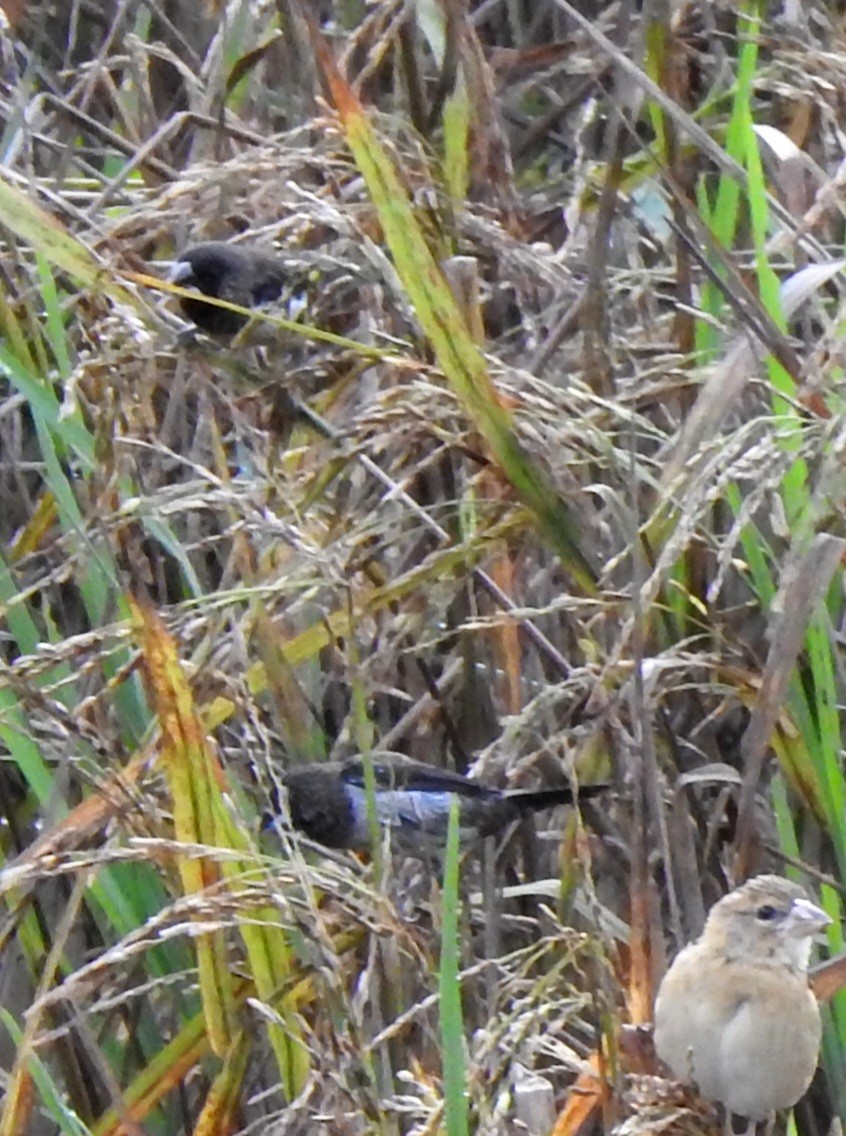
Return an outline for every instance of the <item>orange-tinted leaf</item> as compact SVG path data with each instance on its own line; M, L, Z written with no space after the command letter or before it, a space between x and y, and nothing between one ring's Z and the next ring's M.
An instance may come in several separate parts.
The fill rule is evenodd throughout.
M228 1136L238 1128L237 1114L244 1087L244 1076L251 1047L251 1042L247 1034L242 1032L234 1040L224 1060L223 1067L215 1078L193 1131L193 1136Z
M3 1104L2 1122L0 1122L0 1136L17 1136L28 1131L34 1103L34 1085L26 1061L16 1062L15 1066L6 1089Z
M588 1060L589 1070L581 1073L570 1091L567 1102L556 1120L551 1136L569 1136L580 1131L586 1122L597 1118L608 1098L608 1085L602 1074L602 1063L599 1054L592 1054Z
M131 602L136 634L141 647L149 695L158 715L162 733L161 761L170 789L177 840L185 843L217 845L226 809L220 791L225 782L224 774L207 740L188 684L181 667L175 644L159 618L152 610ZM198 936L196 944L201 993L212 1047L220 1056L227 1051L231 1040L233 1007L232 976L223 931L211 931ZM179 869L185 895L199 895L218 884L222 877L220 866L209 858L192 856L181 858Z
M818 1001L827 1001L846 986L846 951L811 968L811 986Z

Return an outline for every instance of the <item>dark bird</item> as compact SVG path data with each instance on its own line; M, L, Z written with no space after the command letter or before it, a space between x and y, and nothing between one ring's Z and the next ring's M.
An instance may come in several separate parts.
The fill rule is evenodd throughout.
M463 839L496 834L523 813L574 803L574 793L570 787L523 790L505 790L485 786L462 775L405 759L374 760L376 815L381 828L390 828L399 845L410 852L420 851L425 842L429 846L445 843L451 804L456 797L460 803L460 831ZM371 846L364 764L360 759L346 762L301 765L286 771L282 779L287 789L289 811L292 825L316 842L333 849L368 850ZM605 783L580 787L578 796L588 799L608 789Z
M259 249L222 242L205 242L186 249L174 263L168 277L169 281L184 287L193 287L206 296L251 308L275 301L281 296L287 277L285 266L278 257ZM201 299L180 298L182 312L201 330L214 335L233 336L247 323L247 318L241 314L206 303Z
M701 937L680 952L661 983L655 1006L655 1049L681 1082L695 1083L703 1096L726 1107L726 1132L731 1130L730 1113L747 1118L749 1136L760 1121L771 1121L775 1111L792 1107L805 1093L816 1069L821 1037L820 1011L808 981L808 965L813 938L832 920L812 902L800 886L777 875L756 876L721 899L710 911Z

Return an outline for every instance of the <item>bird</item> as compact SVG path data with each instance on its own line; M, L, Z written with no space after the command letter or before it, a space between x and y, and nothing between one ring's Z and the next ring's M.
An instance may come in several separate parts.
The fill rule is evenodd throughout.
M180 254L168 274L168 281L184 287L193 287L206 296L230 302L246 308L252 308L278 300L286 284L287 272L282 259L263 249L218 241L193 245ZM212 335L232 337L249 322L244 315L205 302L201 299L180 297L182 313L201 330Z
M407 759L394 757L373 759L375 817L381 829L389 828L399 847L413 854L432 846L445 846L452 800L459 799L459 831L464 841L498 833L521 814L574 803L575 795L570 786L527 790L504 790L486 786L463 775ZM326 848L338 850L369 851L372 843L368 813L365 763L359 758L343 762L314 763L290 767L280 779L287 790L288 810L292 826ZM604 783L581 786L578 795L588 799L610 788Z
M681 1083L695 1084L702 1096L725 1107L727 1132L731 1131L731 1114L747 1118L749 1135L761 1121L772 1122L775 1112L792 1107L806 1092L817 1066L821 1035L821 1019L818 1004L809 986L808 967L813 938L832 921L824 911L811 902L801 885L775 875L760 875L733 890L711 907L701 937L681 950L662 980L655 1002L654 1035L656 1053Z

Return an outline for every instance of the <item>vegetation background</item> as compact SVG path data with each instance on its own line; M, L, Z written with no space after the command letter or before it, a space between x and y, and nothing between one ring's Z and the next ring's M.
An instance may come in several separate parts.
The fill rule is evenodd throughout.
M0 291L0 795L4 913L0 935L0 1134L435 1133L703 1131L715 1122L705 1106L660 1080L641 1034L666 957L699 931L708 905L756 870L788 871L811 887L834 919L829 948L838 953L846 835L840 723L844 691L844 138L846 134L846 16L825 0L590 4L553 0L282 1L4 0L0 60L2 287ZM262 824L287 763L394 750L507 787L611 779L608 802L541 817L484 854L448 852L444 870L377 851L372 863L322 853ZM276 247L290 265L290 294L229 344L189 334L164 280L168 263L189 243L214 237ZM823 1133L844 1113L845 1010L836 968L817 977L827 1003L822 1075L790 1125Z

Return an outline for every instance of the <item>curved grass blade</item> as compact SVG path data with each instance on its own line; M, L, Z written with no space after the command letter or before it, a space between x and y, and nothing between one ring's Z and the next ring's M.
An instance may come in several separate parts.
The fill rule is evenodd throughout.
M487 443L497 464L523 501L530 507L543 533L575 579L589 592L595 591L595 573L579 546L573 517L540 468L530 458L515 435L511 416L503 405L492 382L483 353L476 344L442 272L429 249L406 190L355 93L341 76L312 20L308 20L313 41L340 116L348 145L366 182L402 283L445 375Z

